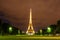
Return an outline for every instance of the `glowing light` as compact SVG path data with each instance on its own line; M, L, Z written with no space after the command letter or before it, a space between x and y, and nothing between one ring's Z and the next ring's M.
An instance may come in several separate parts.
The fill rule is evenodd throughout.
M48 34L49 33L51 32L51 28L49 26L47 29Z
M9 27L9 32L12 32L12 27Z
M18 34L20 34L20 30L18 30Z
M40 33L42 33L42 29L41 28Z

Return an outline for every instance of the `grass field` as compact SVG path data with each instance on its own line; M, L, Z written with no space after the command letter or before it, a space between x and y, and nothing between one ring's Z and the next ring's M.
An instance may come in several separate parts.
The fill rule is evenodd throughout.
M0 40L60 40L60 36L44 36L34 35L30 36L26 35L17 35L19 36L14 35L11 35L7 36L0 36Z

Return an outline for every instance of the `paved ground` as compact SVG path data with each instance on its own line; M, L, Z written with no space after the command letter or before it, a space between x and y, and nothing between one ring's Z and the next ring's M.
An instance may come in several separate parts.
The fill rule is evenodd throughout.
M13 35L14 36L10 35L12 36L0 36L0 40L60 40L60 36L34 36L36 35L32 36L23 35L21 36L22 35L17 36Z

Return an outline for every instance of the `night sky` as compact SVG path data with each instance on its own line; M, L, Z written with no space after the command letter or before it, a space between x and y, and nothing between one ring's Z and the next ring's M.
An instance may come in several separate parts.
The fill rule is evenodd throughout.
M59 20L60 18L60 0L0 0L0 12L3 12L1 13L0 14L1 15L4 15L1 17L0 15L0 19L1 18L3 18L5 21L5 19L9 21L10 23L11 21L11 24L18 28L22 30L26 30L28 26L29 20L29 12L30 10L28 9L32 8L33 18L33 25L35 30L37 30L38 29L39 31L39 28L45 27L51 24L56 24L57 20Z

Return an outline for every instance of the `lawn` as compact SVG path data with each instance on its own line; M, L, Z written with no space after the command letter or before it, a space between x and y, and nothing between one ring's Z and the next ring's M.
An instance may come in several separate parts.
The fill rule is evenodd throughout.
M59 40L60 38L60 36L45 36L35 35L29 36L31 35L9 35L7 36L0 36L0 40L52 40L50 39L55 40Z

